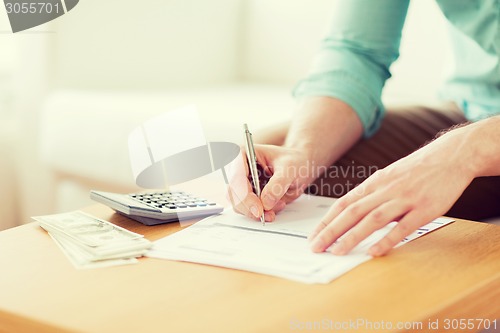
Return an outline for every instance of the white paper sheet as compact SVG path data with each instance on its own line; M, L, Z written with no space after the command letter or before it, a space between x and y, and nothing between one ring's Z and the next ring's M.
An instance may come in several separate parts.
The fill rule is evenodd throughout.
M384 228L379 230L362 242L346 256L336 256L329 253L312 253L307 237L314 229L335 199L304 195L279 213L275 222L267 223L264 227L259 222L251 220L228 209L223 214L207 218L185 229L157 241L147 255L151 257L207 264L243 270L276 276L307 283L327 283L360 264L372 258L366 253L370 246L377 242L393 228L395 223L390 224ZM453 221L445 218L440 218L426 225L405 239L399 246Z

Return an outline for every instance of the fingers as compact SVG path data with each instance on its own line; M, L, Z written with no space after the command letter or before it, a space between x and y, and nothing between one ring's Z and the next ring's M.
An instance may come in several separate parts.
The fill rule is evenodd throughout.
M307 187L307 183L306 185L305 183L299 186L298 186L294 184L291 185L288 190L282 198L281 200L288 204L289 203L295 200L302 195Z
M320 221L320 222L314 230L309 236L308 239L311 241L313 241L321 231L325 228L344 210L350 203L349 197L347 195L339 199L332 205L327 213Z
M322 219L318 225L308 238L311 241L316 238L317 235L333 221L345 210L353 204L365 196L369 193L364 183L356 188L345 195L336 201Z
M411 211L403 217L395 227L384 237L378 242L372 246L369 250L369 254L376 257L384 255L388 253L391 249L402 241L406 237L419 228L423 223L422 221L428 222L419 212L415 211Z
M413 206L408 202L397 200L392 200L376 204L377 200L364 198L342 210L333 221L322 220L315 231L317 234L312 237L311 249L315 252L323 252L332 244L331 252L336 255L344 255L348 253L374 232L382 228L391 222L395 221L399 221L397 225L385 236L368 250L369 254L373 256L381 256L387 254L390 250L423 224L426 220L419 211L413 210ZM340 208L332 206L331 210L336 210ZM360 210L361 205L366 208Z
M341 201L340 208L333 208L336 209L342 209L341 211L334 220L326 221L323 219L319 226L320 232L315 237L311 239L311 247L314 252L323 252L339 238L365 217L368 213L374 209L382 203L384 199L377 196L368 196L357 201L347 206L347 203Z
M249 172L246 160L245 152L241 151L240 155L227 165L226 169L228 177L229 184L228 189L229 198L233 206L241 202L248 194L249 190L251 190L251 186L248 180L247 176Z
M277 213L283 210L286 206L286 202L283 200L279 200L275 206L274 206L273 210L276 214Z
M379 206L368 214L356 225L348 232L345 235L338 243L333 246L331 252L336 255L343 255L348 253L358 245L362 241L372 234L374 232L382 228L399 217L407 213L410 208L409 206L402 205L394 200L385 203Z
M228 197L235 212L239 213L255 220L260 220L263 211L264 213L265 221L268 222L274 221L277 213L285 208L286 202L282 200L278 200L273 209L264 211L264 208L261 201L253 191L252 186L248 177L249 170L246 161L246 156L243 152L240 158L231 164L230 183L228 189Z
M264 187L261 192L260 198L255 195L252 186L252 180L249 176L249 169L247 163L247 158L243 148L240 157L230 167L230 171L228 196L235 211L242 214L257 220L264 213L266 221L273 221L277 213L284 209L287 203L292 201L299 197L304 191L306 185L298 182L295 172L287 172L296 170L288 157L289 151L278 151L276 147L256 145L256 153L261 175L259 177L260 183Z
M261 215L262 215L263 209L262 205L258 197L252 192L248 192L248 193L242 201L240 197L238 200L232 200L233 206L234 211L256 220L260 219ZM232 195L230 192L230 196Z
M288 172L284 166L274 168L274 173L262 191L261 196L262 203L265 210L269 210L273 209L280 199L285 195L292 184L295 180L296 176L293 172Z
M268 211L266 211L264 212L265 220L266 222L270 222L274 221L276 217L276 213L272 210Z
M241 152L240 158L236 158L229 166L229 171L230 179L228 189L228 196L233 208L236 212L247 216L253 219L259 219L263 211L263 207L259 198L253 193L252 188L247 176L249 171L247 166L245 153Z
M251 192L243 199L239 201L239 203L233 205L233 210L252 219L260 221L263 209L261 202L255 194ZM286 206L286 202L279 200L272 210L264 211L265 222L271 222L275 220L276 214L283 210ZM231 191L228 195L231 196Z

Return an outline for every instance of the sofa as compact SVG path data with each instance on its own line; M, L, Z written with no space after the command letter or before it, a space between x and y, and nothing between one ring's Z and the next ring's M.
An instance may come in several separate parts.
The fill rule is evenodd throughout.
M18 45L21 56L26 61L17 74L18 88L16 110L21 131L18 146L22 148L17 159L19 223L28 222L30 216L71 210L90 204L89 189L125 192L137 190L130 168L127 149L127 135L143 121L161 113L189 104L195 104L199 110L207 140L242 142L242 123L246 122L255 130L291 118L297 103L290 94L296 82L307 75L308 67L330 23L329 19L336 3L330 0L305 1L263 0L174 0L162 1L84 0L70 12L42 28L48 33L21 36ZM393 104L435 101L437 89L445 74L443 70L449 62L444 21L436 5L430 0L413 1L405 29L400 59L392 66L393 77L388 81L383 98L387 104Z

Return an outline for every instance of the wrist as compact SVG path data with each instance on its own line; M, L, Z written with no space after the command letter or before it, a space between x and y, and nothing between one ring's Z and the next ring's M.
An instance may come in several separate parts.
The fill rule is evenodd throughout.
M500 175L500 116L495 116L475 123L468 126L468 134L467 138L470 143L471 157L471 162L475 177L479 177L496 176Z
M500 117L494 117L455 129L445 134L442 138L448 141L449 148L454 151L455 160L456 164L465 175L472 178L500 175L500 133L498 130L500 127Z
M311 161L316 159L317 151L317 149L315 149L316 145L315 143L304 140L300 140L302 141L294 142L286 142L284 146L289 149L291 149L297 151L302 157L303 155L304 160Z

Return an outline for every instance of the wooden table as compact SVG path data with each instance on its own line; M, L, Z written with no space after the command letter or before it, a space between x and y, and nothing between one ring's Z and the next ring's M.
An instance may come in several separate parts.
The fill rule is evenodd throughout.
M139 264L88 270L76 270L47 234L35 223L0 232L0 332L270 332L313 331L344 326L344 331L373 332L401 331L395 326L401 323L407 325L407 332L455 332L480 331L477 319L500 319L500 226L459 220L393 251L389 256L375 259L361 265L327 285L307 285L269 276L203 265L146 258L141 258ZM180 229L179 223L152 227L147 227L123 217L100 205L94 205L85 211L156 240ZM447 330L443 327L449 319L474 319L474 330ZM438 320L439 330L428 329L429 321L433 323Z

